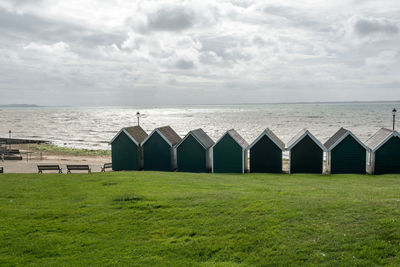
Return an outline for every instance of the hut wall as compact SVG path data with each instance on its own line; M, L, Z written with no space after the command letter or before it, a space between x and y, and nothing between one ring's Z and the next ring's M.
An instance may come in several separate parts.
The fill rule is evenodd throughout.
M249 155L249 151L247 148L243 150L244 156L244 164L243 171L244 173L248 173L250 170Z
M213 147L213 172L218 173L243 173L243 151L242 147L238 144L236 142L228 133Z
M400 138L393 136L375 152L375 174L394 173L400 173Z
M250 172L255 173L282 173L282 152L280 148L269 138L265 134L250 150Z
M141 146L139 146L139 168L140 170L143 169L144 165L144 154L143 147Z
M323 151L309 136L305 136L304 138L291 149L290 156L290 173L322 173L323 169L322 170L323 164Z
M329 159L330 161L330 170L332 174L339 173L355 173L366 174L366 152L365 148L360 145L351 135L349 135L345 138L331 151Z
M113 170L117 171L122 170L136 170L140 169L139 158L139 150L136 144L122 131L113 142L111 145L112 157L112 166Z
M206 171L209 172L212 170L212 149L210 148L206 150Z
M327 151L326 154L326 171L329 173L331 173L331 151Z
M176 170L177 168L177 152L176 147L172 147L171 150L171 170Z
M143 146L144 158L144 170L171 171L171 148L169 144L155 131L150 138L146 142Z
M367 173L370 174L374 174L375 162L375 153L371 151L368 151L367 154Z
M202 145L190 134L179 146L177 149L178 167L178 171L187 172L207 172L206 159L206 151Z

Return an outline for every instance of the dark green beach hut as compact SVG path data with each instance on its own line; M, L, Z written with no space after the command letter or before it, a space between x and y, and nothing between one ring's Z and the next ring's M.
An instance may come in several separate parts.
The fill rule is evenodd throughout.
M211 171L212 166L211 155L211 148L214 144L214 141L201 129L195 129L197 130L190 131L176 147L177 151L177 161L178 171L187 172L206 172Z
M212 169L214 173L243 173L248 171L248 144L233 128L224 134L212 147L213 163Z
M328 139L324 145L327 150L327 169L328 173L336 174L341 173L353 173L366 174L366 156L368 148L350 131L341 127L332 137Z
M325 147L307 130L303 129L288 143L287 148L289 152L289 173L323 173L323 152L325 151Z
M249 147L250 155L250 172L255 173L282 173L282 152L285 148L284 144L271 130L267 128Z
M177 133L169 126L165 126L163 127L157 128L144 140L142 144L144 153L144 169L146 170L169 171L177 169L177 161L176 150L175 145L181 141L181 139Z
M139 126L129 127L123 128L116 134L114 138L110 141L112 154L112 168L114 171L125 170L138 170L143 168L143 151L141 146L141 142L148 136L146 132Z
M370 150L368 154L367 163L368 161L367 169L368 173L373 174L400 173L400 135L397 131L393 131L385 128L382 128L366 141L366 145L368 146Z

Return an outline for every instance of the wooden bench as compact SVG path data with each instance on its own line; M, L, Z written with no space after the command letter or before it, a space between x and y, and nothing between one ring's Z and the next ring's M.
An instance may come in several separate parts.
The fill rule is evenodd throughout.
M105 163L103 167L101 168L101 172L105 172L107 168L108 169L112 169L112 163Z
M17 149L6 149L4 152L3 149L1 153L2 155L2 160L22 160L22 157L20 151Z
M4 173L4 168L2 167L0 167L0 173Z
M67 173L71 173L72 170L84 171L88 171L88 173L91 173L91 169L90 169L89 165L67 165Z
M58 173L62 173L62 167L61 169L59 165L37 165L38 169L38 173L43 173L43 171L58 171Z

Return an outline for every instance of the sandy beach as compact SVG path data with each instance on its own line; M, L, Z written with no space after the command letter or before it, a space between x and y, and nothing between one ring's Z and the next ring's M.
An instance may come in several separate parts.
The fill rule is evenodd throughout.
M69 164L86 164L90 166L92 172L100 172L103 164L111 162L111 156L95 155L96 156L88 155L77 155L69 153L56 152L50 151L43 151L28 149L28 145L13 145L13 149L19 149L23 158L22 160L8 160L0 161L0 166L4 168L4 173L38 173L37 165L54 164L60 165L63 170L63 174L67 172L66 165ZM28 156L27 151L32 152L27 160Z

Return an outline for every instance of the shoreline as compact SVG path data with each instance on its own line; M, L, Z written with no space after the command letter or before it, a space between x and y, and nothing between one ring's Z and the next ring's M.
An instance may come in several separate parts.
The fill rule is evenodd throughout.
M111 163L111 150L100 150L98 151L94 150L76 149L60 147L49 143L35 144L30 144L26 143L24 144L12 144L11 149L17 149L21 152L22 160L8 160L0 161L0 166L4 167L4 173L38 173L37 164L53 164L60 165L60 166L66 174L66 164L86 164L90 166L93 172L99 172L104 163Z
M0 137L0 144L16 144L14 145L21 144L51 144L51 142L46 140L27 139L19 138L6 138Z

